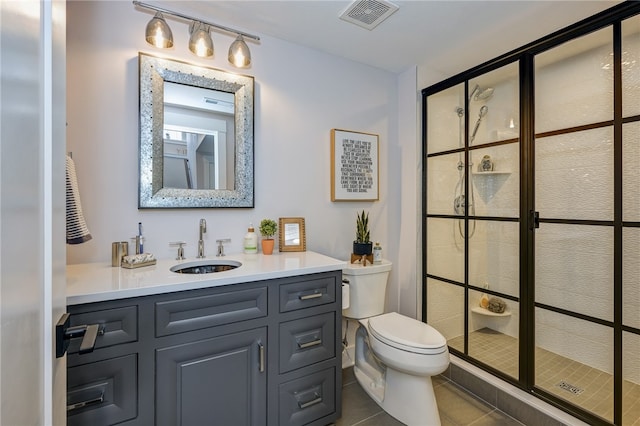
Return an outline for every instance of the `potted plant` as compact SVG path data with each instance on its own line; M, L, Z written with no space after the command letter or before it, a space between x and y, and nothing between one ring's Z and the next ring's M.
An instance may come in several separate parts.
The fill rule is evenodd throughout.
M260 223L259 230L263 238L261 242L263 254L267 255L271 255L273 253L274 245L274 241L273 237L276 233L278 224L274 220L268 219L263 219Z
M363 210L361 214L357 214L356 229L356 239L353 243L353 253L356 255L372 255L372 243L370 240L370 233L368 223L368 214Z

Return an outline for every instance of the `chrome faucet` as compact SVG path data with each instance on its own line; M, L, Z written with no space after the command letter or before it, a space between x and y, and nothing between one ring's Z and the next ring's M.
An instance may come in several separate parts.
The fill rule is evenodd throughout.
M203 234L206 233L206 220L204 219L200 219L199 228L199 232L198 251L197 258L203 258L205 257L204 252L204 247Z

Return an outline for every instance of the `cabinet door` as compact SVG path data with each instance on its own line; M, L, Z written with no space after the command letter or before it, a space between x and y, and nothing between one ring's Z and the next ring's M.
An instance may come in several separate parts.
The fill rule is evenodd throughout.
M266 375L264 354L266 354L266 328L261 328L156 350L156 425L202 426L207 425L266 425Z

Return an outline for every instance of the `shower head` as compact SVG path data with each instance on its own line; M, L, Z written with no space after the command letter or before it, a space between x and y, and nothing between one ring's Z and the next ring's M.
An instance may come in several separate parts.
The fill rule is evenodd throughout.
M480 100L487 100L491 98L495 89L491 87L482 88L478 85L475 85L469 96L469 100L479 101Z

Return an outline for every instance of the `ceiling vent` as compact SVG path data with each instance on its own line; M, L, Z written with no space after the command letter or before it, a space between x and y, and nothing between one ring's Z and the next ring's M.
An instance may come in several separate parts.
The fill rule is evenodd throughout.
M398 10L398 6L390 2L383 0L358 0L353 3L340 15L340 19L354 24L366 29L371 30Z

